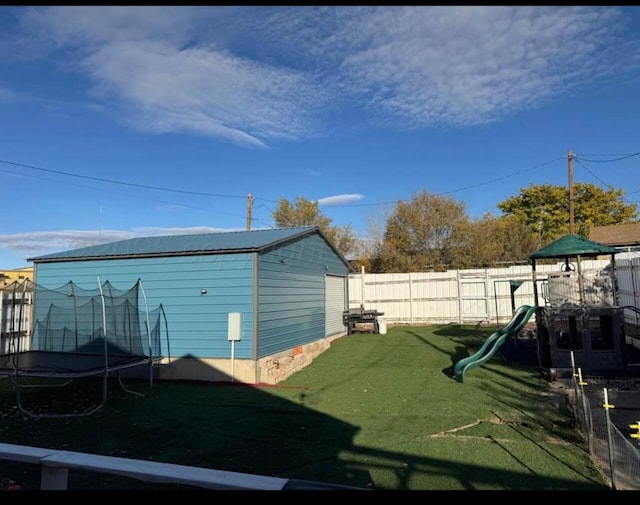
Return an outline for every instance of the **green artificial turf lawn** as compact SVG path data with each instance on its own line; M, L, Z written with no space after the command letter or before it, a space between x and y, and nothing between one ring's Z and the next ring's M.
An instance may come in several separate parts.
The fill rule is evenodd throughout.
M104 410L87 417L32 419L17 412L11 380L0 380L0 441L4 442L330 483L379 490L600 490L608 489L566 413L554 407L547 396L548 384L532 367L508 365L497 355L483 366L468 371L462 384L452 379L452 368L456 361L476 351L492 330L453 325L389 328L386 335L356 334L340 338L308 366L274 387L158 381L149 396L140 399L120 391L116 380L110 383L109 402ZM46 408L84 407L89 393L94 400L100 397L100 378L90 378L60 389L25 391L24 404ZM71 470L68 489L172 489L172 485L152 485L115 476ZM39 488L39 469L33 465L2 462L3 474L29 490Z

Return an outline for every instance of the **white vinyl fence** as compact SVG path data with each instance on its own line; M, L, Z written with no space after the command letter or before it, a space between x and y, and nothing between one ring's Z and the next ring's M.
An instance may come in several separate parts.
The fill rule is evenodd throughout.
M0 443L0 460L4 460L38 465L41 470L40 490L64 491L68 489L68 481L69 471L79 470L116 475L151 483L187 485L196 488L216 490L283 491L290 490L307 491L330 490L364 490L359 488L320 482L265 476L142 460L28 446Z
M32 289L23 289L23 285L29 288L29 283L17 285L17 282L0 290L0 354L4 354L29 349L31 332L31 312L33 296Z
M388 323L403 324L473 323L484 322L499 324L509 322L515 309L522 305L534 305L533 275L531 265L518 265L502 268L451 270L444 272L425 272L372 274L349 274L349 309L362 306L366 309L384 312L381 318ZM615 258L619 287L624 289L620 304L640 306L635 287L640 287L640 257L633 260ZM546 280L549 273L559 273L564 261L548 265L535 264L539 297L546 293ZM583 260L580 265L585 274L596 273L611 267L610 260Z
M628 306L635 307L640 309L640 252L636 251L632 252L622 253L616 256L616 267L618 288L619 302L621 306ZM640 326L640 315L638 310L631 310L627 309L625 312L625 321L636 326Z

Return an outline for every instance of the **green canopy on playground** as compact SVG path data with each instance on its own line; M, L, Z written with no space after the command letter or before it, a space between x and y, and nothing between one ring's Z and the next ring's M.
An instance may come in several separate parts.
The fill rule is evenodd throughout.
M621 252L619 249L603 244L586 239L579 235L575 234L570 234L564 236L548 245L531 254L528 258L534 260L544 258L563 258L577 256L595 256L609 254L615 254Z

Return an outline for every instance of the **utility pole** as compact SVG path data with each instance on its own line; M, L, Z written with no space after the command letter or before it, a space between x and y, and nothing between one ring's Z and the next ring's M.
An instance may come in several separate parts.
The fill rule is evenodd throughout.
M247 209L246 226L246 230L249 231L251 230L252 212L252 207L253 197L251 193L249 193L247 197Z
M568 176L569 198L569 233L573 235L575 231L574 222L574 196L573 173L573 163L574 155L570 149L568 152Z

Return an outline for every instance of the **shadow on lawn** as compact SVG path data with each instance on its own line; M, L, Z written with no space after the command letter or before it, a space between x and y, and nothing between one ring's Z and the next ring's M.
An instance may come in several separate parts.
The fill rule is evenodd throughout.
M455 480L459 483L464 490L471 491L482 489L496 489L516 491L521 490L601 490L606 489L599 483L586 476L582 476L591 482L577 487L575 482L560 478L545 476L538 474L527 467L526 461L521 462L523 469L519 471L501 470L493 469L489 472L486 467L448 460L426 457L421 457L375 449L365 448L354 448L359 455L388 461L387 463L375 465L377 470L387 469L393 472L396 478L396 485L387 489L378 486L377 490L412 490L411 484L419 481L422 477L435 475ZM510 459L514 457L503 444L499 444L505 451L505 457Z
M110 383L108 407L89 417L61 419L29 419L12 409L13 396L8 381L0 381L1 440L11 443L146 460L293 479L350 486L364 489L405 490L420 488L420 482L454 478L463 489L575 489L576 483L559 478L541 476L520 469L513 471L490 469L481 466L357 445L353 441L361 428L305 406L307 394L304 388L270 387L227 382L207 383L197 382L159 381L147 398L133 397L124 393L116 383ZM69 490L174 489L178 486L147 484L111 475L71 470L69 474ZM40 470L34 465L3 462L3 475L16 481L25 489L39 489ZM50 392L34 392L33 401L51 402ZM373 476L384 472L393 476L382 485L375 485ZM586 481L580 484L583 489L603 489L599 483ZM445 353L416 333L411 333L435 349ZM78 395L79 382L67 394ZM100 378L86 379L93 388Z
M470 355L470 349L475 353L475 349L480 347L485 338L493 332L485 329L472 329L467 326L455 325L443 327L441 329L433 330L434 335L444 336L457 343L460 342L460 345L456 345L454 354L452 356L449 350L438 346L423 336L411 330L406 330L407 334L412 335L419 339L425 344L438 351L444 354L450 355L451 365L441 370L446 377L455 378L454 369L456 363Z
M257 386L234 382L222 372L199 361L190 359L187 365L194 374L203 377L227 377L217 382L157 380L148 397L131 396L122 389L116 379L109 379L107 405L100 412L80 417L31 418L16 409L16 397L10 380L0 381L0 441L14 444L160 462L323 483L345 485L364 489L371 485L371 478L367 470L347 467L340 460L339 453L350 446L359 428L338 419L313 411L304 405L305 390L293 392L299 402L271 393L276 386ZM91 376L74 381L63 388L25 390L23 399L31 411L65 413L85 411L84 404L91 404L100 396L102 376ZM73 470L69 472L69 490L121 489L157 490L159 486L113 475ZM3 474L20 484L23 489L39 489L40 471L37 465L2 461ZM138 390L146 384L132 369L127 372L127 384ZM171 369L166 369L158 375L171 375ZM186 365L173 362L174 370ZM172 489L179 486L161 485L160 488Z

